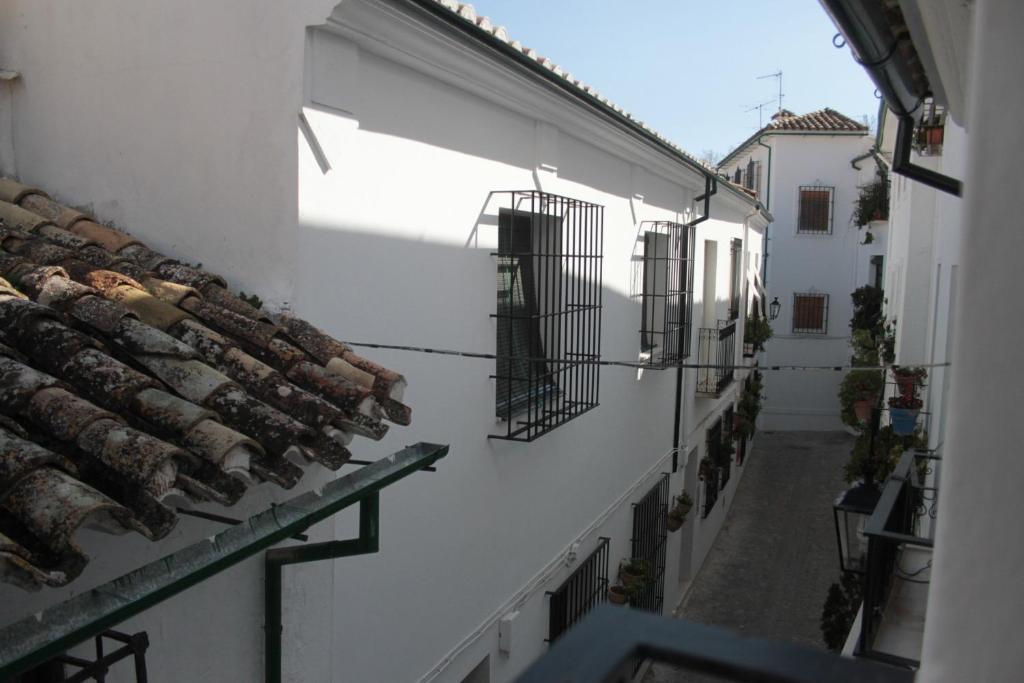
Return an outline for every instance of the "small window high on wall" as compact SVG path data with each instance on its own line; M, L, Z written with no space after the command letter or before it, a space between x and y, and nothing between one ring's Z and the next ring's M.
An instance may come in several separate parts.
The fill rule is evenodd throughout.
M797 233L820 234L831 234L832 226L834 188L829 186L800 186L799 191L798 224Z
M828 312L828 294L813 293L795 293L793 299L792 333L827 334Z

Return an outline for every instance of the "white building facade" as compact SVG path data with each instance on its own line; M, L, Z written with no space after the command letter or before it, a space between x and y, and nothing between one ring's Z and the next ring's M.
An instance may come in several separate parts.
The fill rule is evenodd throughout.
M742 366L743 313L763 298L764 229L771 217L760 203L667 143L591 90L519 46L466 5L407 0L307 0L300 3L108 4L57 10L58 2L10 2L0 8L0 67L18 73L0 92L0 157L3 174L40 187L178 257L199 260L229 276L232 289L259 293L269 307L287 307L347 342L471 352L485 357L377 348L374 359L405 374L414 423L360 449L360 457L380 458L415 440L451 444L451 453L434 472L396 484L382 493L379 554L289 568L285 574L284 681L507 681L545 651L552 627L552 596L581 566L606 567L588 583L614 582L619 563L639 554L652 565L646 608L669 614L711 547L741 478L749 444L702 471L700 464L731 430L731 413L751 369L658 368L706 353ZM254 558L124 623L120 629L148 631L151 681L263 680L263 566ZM215 532L209 523L187 519L161 544L83 531L80 541L94 560L71 587L29 595L2 585L5 625ZM313 541L349 538L357 519L347 513L309 530ZM663 514L683 490L695 503L682 530L666 534ZM242 518L290 496L258 490L229 514ZM520 362L530 378L558 376L527 388L502 376ZM520 296L535 319L557 319L561 327L516 323ZM532 227L525 242L501 236L524 219ZM323 471L308 474L299 487L314 487L333 476ZM504 439L525 423L527 443ZM130 680L118 670L108 680Z
M838 366L850 362L849 323L853 310L850 294L861 285L880 285L887 235L885 219L871 222L867 227L856 226L853 216L860 188L874 181L877 163L870 153L874 142L866 127L831 109L800 115L782 109L769 123L721 160L719 169L757 194L776 218L769 231L766 261L767 283L780 305L778 318L771 322L774 334L764 357L767 365ZM768 373L763 426L775 430L829 430L842 428L837 394L842 375L838 373L788 371Z

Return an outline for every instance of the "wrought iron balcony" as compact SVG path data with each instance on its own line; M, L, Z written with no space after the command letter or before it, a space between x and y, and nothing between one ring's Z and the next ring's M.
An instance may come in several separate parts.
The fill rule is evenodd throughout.
M571 681L575 683L628 683L634 676L634 662L639 658L649 658L686 667L691 671L715 675L730 681L772 681L778 683L865 683L912 683L913 672L873 662L842 657L821 650L785 643L736 636L727 631L677 619L662 617L637 610L600 606L562 638L518 679L519 683L547 683L553 681Z
M937 510L937 466L941 461L939 456L932 453L907 450L887 481L874 511L867 521L864 531L868 544L861 627L854 654L909 668L918 668L930 574L935 517Z
M733 380L736 355L736 320L718 320L718 328L703 328L699 329L698 361L701 366L698 370L696 393L701 396L718 397Z

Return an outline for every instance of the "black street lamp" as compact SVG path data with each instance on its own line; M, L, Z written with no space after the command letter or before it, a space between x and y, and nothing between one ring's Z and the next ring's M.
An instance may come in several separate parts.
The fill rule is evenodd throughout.
M865 525L875 508L881 493L877 485L872 482L860 482L836 499L833 508L841 571L862 574L866 573L866 567L868 547L868 539L864 534Z
M769 304L770 314L770 320L774 320L778 317L781 307L778 297L774 297L773 301Z

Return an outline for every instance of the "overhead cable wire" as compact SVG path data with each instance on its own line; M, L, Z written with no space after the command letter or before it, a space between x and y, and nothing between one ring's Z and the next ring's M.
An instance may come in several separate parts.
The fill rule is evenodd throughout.
M349 346L387 350L392 350L490 360L507 359L514 358L519 361L566 365L590 365L609 366L656 370L677 368L692 369L705 369L777 371L825 371L842 372L852 370L874 370L897 369L901 367L939 368L952 366L950 362L928 363L911 363L891 364L880 366L830 365L775 364L762 366L713 364L705 363L653 363L641 361L626 361L595 359L569 360L539 357L535 358L528 358L517 356L498 356L498 354L401 345L345 341Z

